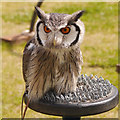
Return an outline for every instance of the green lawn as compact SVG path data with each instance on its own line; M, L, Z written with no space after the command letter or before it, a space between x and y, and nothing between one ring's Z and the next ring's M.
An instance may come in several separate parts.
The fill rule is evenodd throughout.
M102 76L106 79L110 80L110 82L118 88L118 75L116 71L116 65L118 62L118 3L104 3L106 2L100 3L91 2L81 3L83 2L75 3L67 3L69 2L61 3L52 3L44 2L41 8L46 12L51 12L68 13L70 14L78 10L86 10L85 14L83 15L81 19L84 23L86 28L86 31L83 43L81 44L81 48L83 55L84 63L82 69L82 73L90 75L91 74L95 75ZM5 117L12 118L10 117L16 118L20 117L20 108L22 95L24 91L24 81L22 75L22 54L24 47L26 43L16 44L13 45L13 49L8 43L2 43L2 117L7 118ZM18 34L29 28L31 18L35 3L21 3L7 2L2 4L2 36L10 36ZM101 118L118 118L118 106L112 110L108 112L98 115L90 116L88 117ZM41 118L48 117L54 117L52 116L47 116L43 114L38 113L28 109L26 116L27 117Z

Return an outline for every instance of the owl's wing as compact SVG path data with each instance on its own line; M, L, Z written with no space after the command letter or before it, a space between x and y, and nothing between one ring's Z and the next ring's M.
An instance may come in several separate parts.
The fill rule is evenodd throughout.
M22 65L23 73L23 77L25 81L26 83L27 81L27 76L26 78L27 74L27 71L30 60L31 54L35 47L35 41L34 43L35 39L36 38L32 38L29 42L28 40L28 43L27 43L23 52L23 67Z

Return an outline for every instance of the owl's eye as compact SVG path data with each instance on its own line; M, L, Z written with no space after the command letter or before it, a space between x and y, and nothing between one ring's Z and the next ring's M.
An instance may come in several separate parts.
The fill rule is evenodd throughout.
M68 34L70 32L70 28L68 27L64 27L66 28L62 28L60 31L64 34Z
M47 34L48 33L52 31L46 26L44 26L44 30Z

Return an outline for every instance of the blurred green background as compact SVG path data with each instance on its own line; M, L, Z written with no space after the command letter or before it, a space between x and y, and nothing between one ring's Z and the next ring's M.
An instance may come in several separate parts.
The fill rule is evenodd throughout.
M102 76L106 79L110 80L110 82L118 88L118 74L116 71L116 65L118 62L118 3L96 2L75 2L71 3L67 2L62 3L58 2L57 3L53 2L44 2L41 7L41 9L48 13L51 12L66 13L70 14L76 11L81 10L86 10L86 12L81 18L85 25L86 30L84 40L81 46L81 51L82 49L84 63L82 69L82 74L86 74L90 75L91 74L95 75ZM24 90L24 85L25 87L24 81L22 75L22 53L26 42L19 44L15 44L11 47L8 43L3 42L2 45L2 117L7 118L16 118L20 117L20 112L21 100ZM37 3L27 2L7 2L2 4L2 36L9 36L16 35L22 32L30 27L30 23L34 8ZM118 106L112 110L108 112L97 115L91 116L88 117L99 118L118 118ZM39 118L56 117L54 116L49 116L35 112L29 109L28 109L26 117Z

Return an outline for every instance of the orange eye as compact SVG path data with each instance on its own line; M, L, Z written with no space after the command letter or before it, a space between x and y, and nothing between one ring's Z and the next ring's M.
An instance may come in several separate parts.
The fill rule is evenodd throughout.
M47 34L48 33L52 31L46 26L44 26L44 30Z
M68 34L70 32L70 28L68 27L64 27L66 28L62 28L60 31L64 34Z

